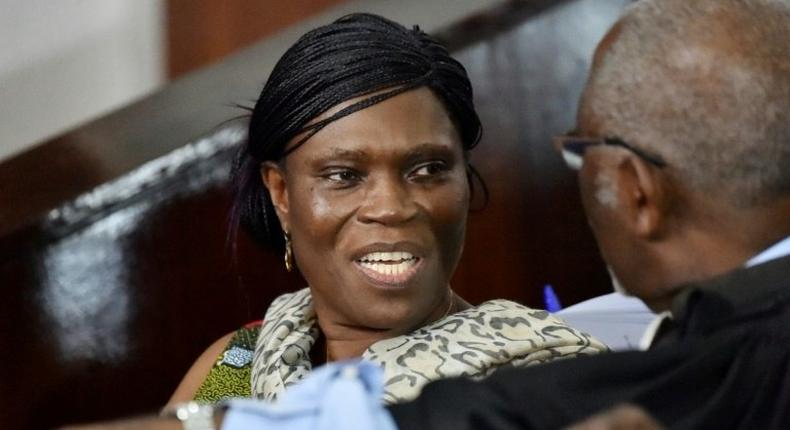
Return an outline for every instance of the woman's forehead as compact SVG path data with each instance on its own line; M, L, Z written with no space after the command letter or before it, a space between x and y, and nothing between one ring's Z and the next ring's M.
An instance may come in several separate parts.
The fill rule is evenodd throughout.
M400 94L336 120L328 124L305 142L292 155L298 154L327 157L360 158L367 153L383 151L394 152L408 152L434 150L453 150L456 146L461 149L460 136L443 105L430 89L421 88ZM325 113L327 117L360 100L353 100L343 103Z
M363 143L358 145L348 141L337 144L321 145L316 145L316 151L305 151L305 157L303 157L306 161L327 159L338 160L345 160L353 162L367 162L383 156L389 156L408 159L421 157L430 155L443 156L461 152L459 143L447 139L427 142L407 142L403 144L395 145L377 144L367 145Z
M398 91L398 87L387 87L382 89L360 96L350 98L331 107L314 118L307 122L307 127L318 122L328 119L342 110L362 101L394 91ZM393 99L397 100L408 99L420 99L424 102L433 98L438 103L438 99L431 89L425 86L421 86L416 88L405 91L354 113L349 116L362 112L371 108L385 103Z

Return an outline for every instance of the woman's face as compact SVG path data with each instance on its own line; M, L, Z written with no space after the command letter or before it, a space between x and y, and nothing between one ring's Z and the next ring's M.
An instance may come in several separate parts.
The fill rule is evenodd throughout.
M263 174L284 229L290 233L297 265L311 287L317 312L322 323L387 330L397 334L407 332L425 323L432 316L440 316L447 305L449 282L462 251L469 200L466 164L459 136L443 105L428 88L420 88L406 92L331 123L288 156L281 166L266 164ZM317 119L323 119L358 100L352 100L335 107Z

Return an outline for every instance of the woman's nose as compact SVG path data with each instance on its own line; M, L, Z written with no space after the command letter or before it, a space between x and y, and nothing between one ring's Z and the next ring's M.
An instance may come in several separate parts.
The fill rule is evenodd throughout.
M368 185L370 188L365 196L365 200L362 204L357 214L359 221L366 223L378 223L388 225L395 225L406 222L414 218L418 212L418 206L406 183L402 179L389 178L370 181Z

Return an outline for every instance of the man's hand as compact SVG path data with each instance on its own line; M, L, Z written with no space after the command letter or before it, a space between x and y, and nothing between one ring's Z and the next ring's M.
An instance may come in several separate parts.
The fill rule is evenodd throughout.
M84 425L70 426L62 428L61 430L180 430L183 428L181 423L178 420L170 418L163 418L151 415L143 417L122 419L120 420Z
M665 428L655 420L644 410L636 406L628 404L623 404L592 416L581 422L575 424L565 430L662 430Z

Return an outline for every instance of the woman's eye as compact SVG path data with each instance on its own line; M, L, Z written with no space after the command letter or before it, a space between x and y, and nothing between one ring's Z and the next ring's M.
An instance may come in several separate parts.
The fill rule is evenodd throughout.
M324 178L332 182L345 185L353 183L359 181L360 177L359 174L352 170L348 169L344 169L342 170L338 170L327 173Z
M438 161L433 162L425 163L418 166L413 170L411 176L417 178L430 177L435 176L444 172L448 170L446 163Z

